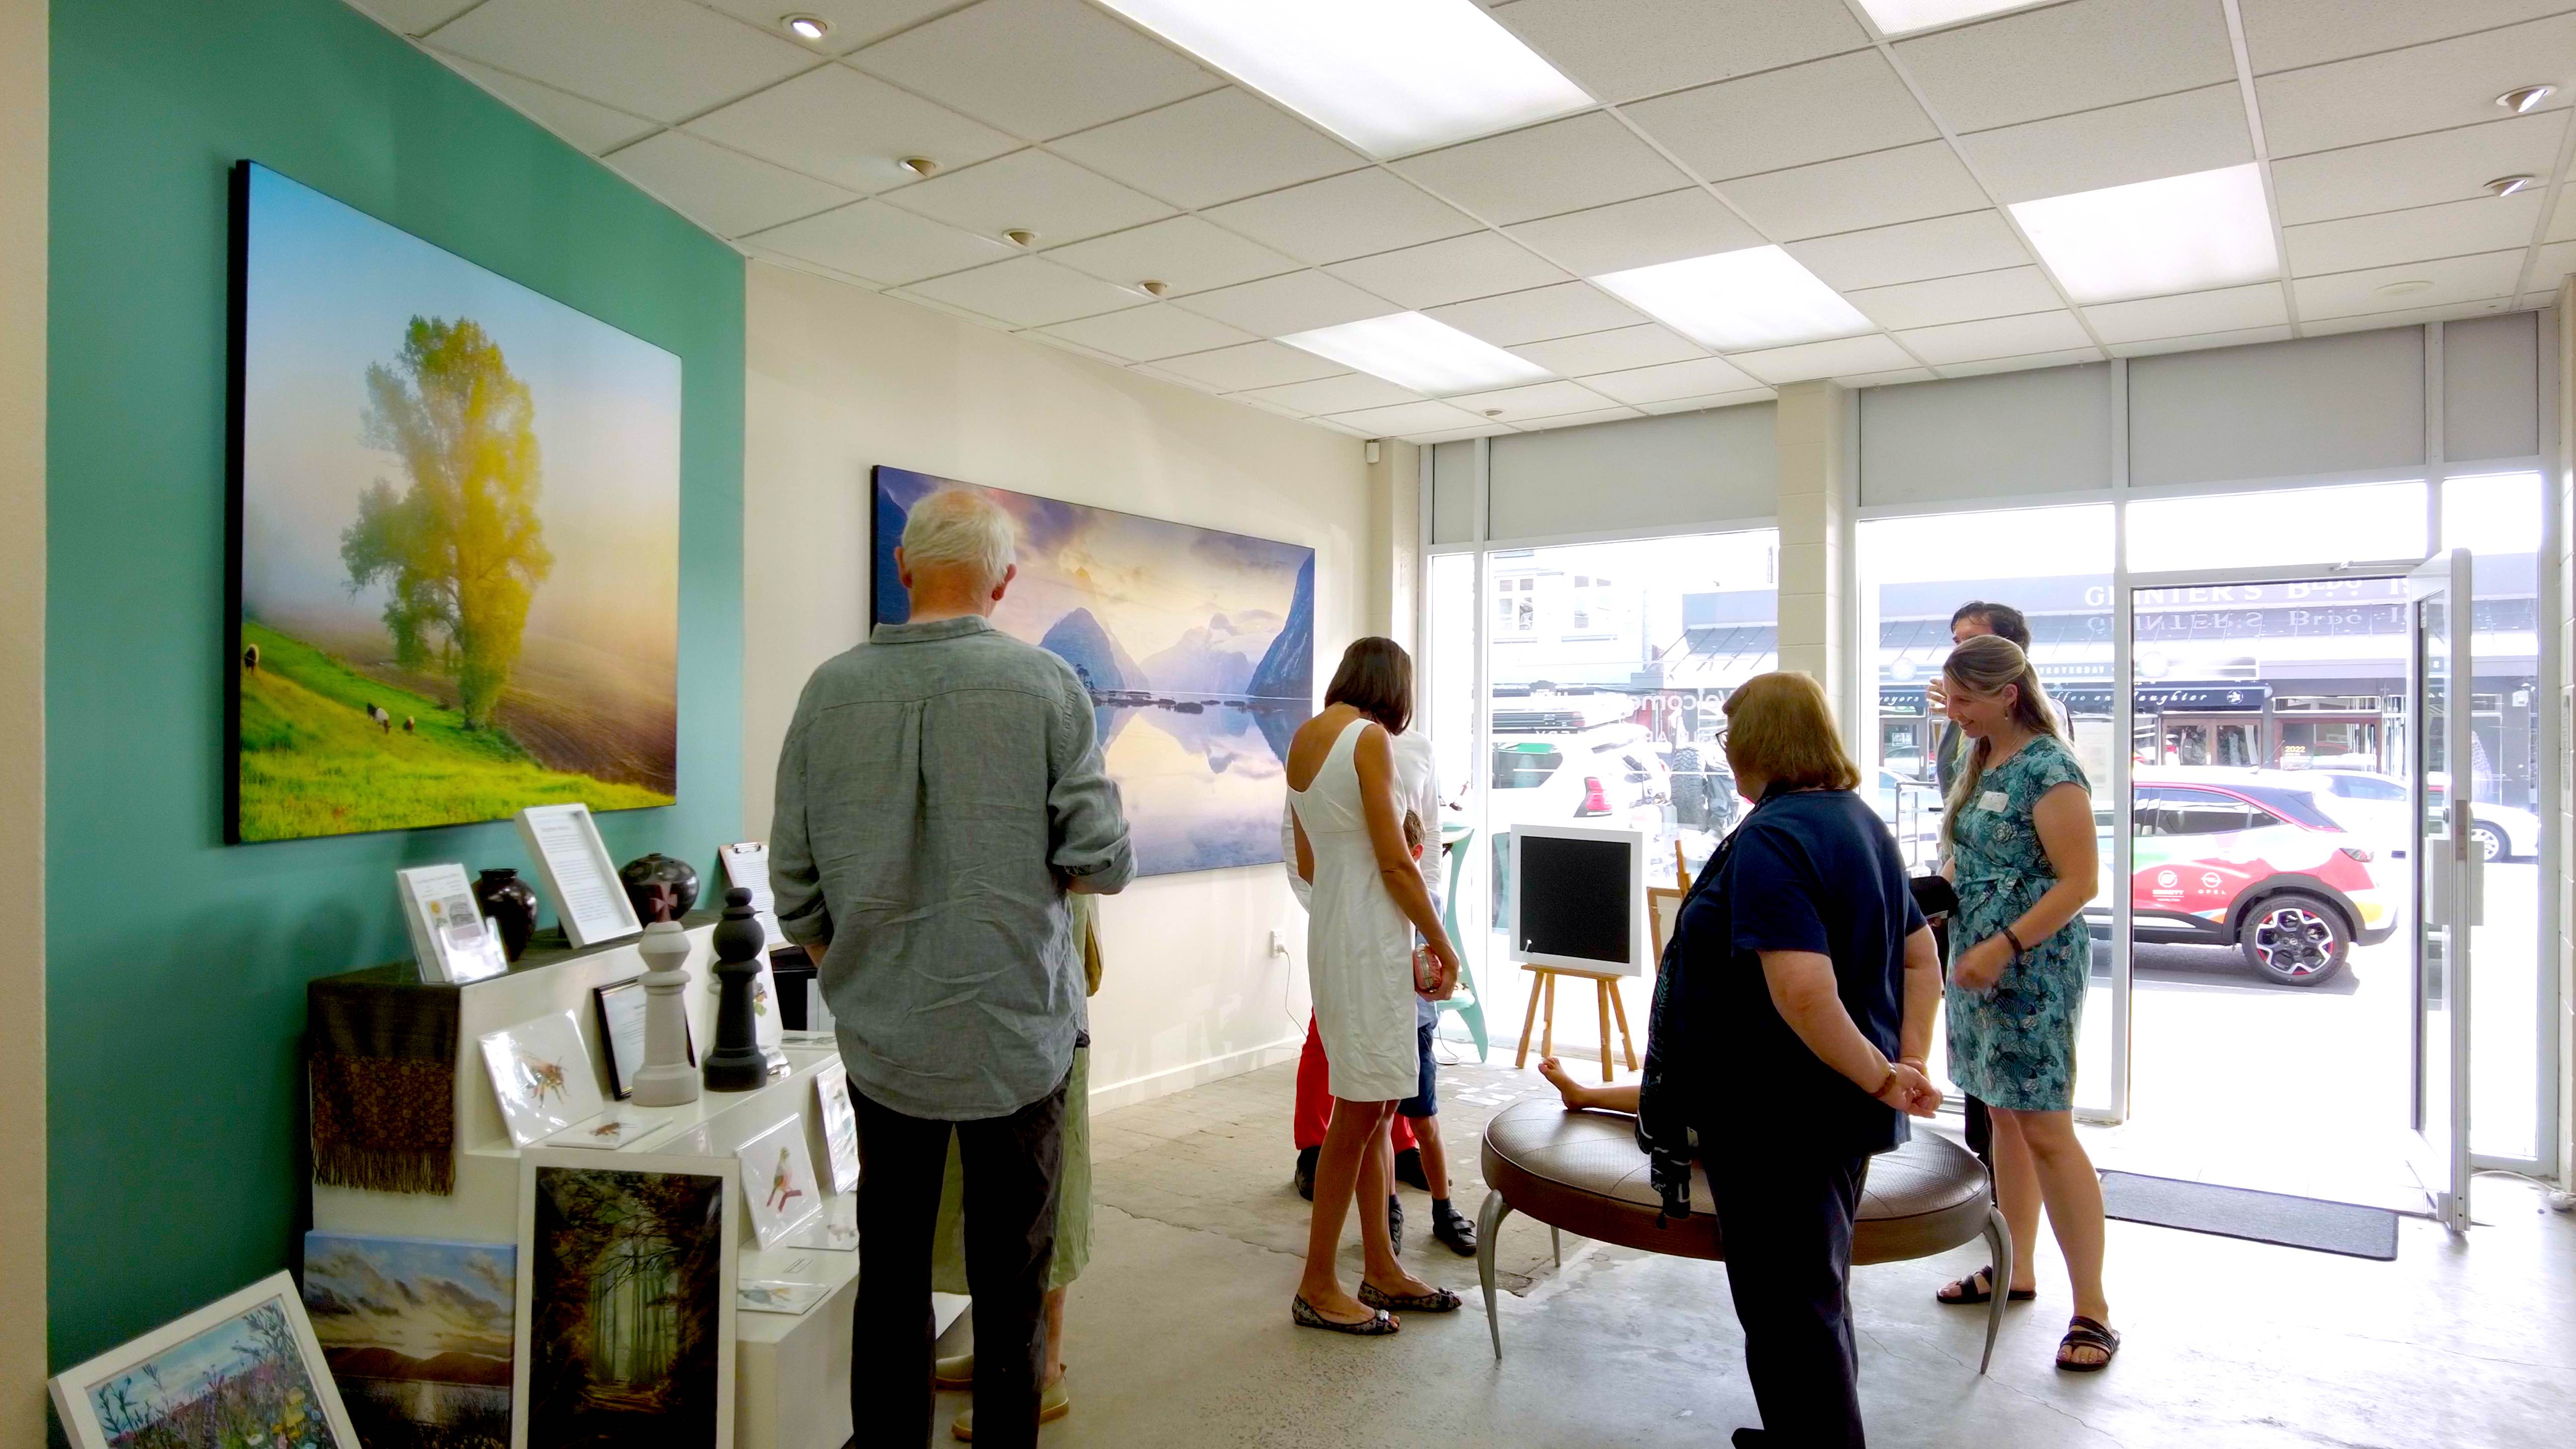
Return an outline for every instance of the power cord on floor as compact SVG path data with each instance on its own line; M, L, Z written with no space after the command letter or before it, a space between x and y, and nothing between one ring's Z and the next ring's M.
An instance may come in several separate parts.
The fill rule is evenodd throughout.
M2493 1177L2508 1178L2528 1183L2539 1189L2542 1205L2552 1211L2563 1213L2576 1213L2576 1193L2565 1189L2552 1180L2509 1169L2479 1169L2472 1172L2472 1177Z

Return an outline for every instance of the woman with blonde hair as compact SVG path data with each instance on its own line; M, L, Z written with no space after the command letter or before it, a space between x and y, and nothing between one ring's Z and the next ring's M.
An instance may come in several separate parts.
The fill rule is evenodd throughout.
M1691 1130L1708 1173L1762 1428L1737 1430L1735 1445L1860 1446L1863 1442L1848 1291L1853 1228L1870 1156L1907 1141L1906 1114L1930 1117L1941 1099L1923 1071L1940 991L1937 949L1911 894L1901 853L1887 827L1855 790L1861 776L1844 749L1822 689L1806 675L1774 672L1751 679L1728 698L1723 749L1742 795L1756 803L1691 886L1659 967L1645 1075L1635 1102L1660 1187L1670 1187L1675 1162L1686 1207Z
M2006 1283L1995 1264L1941 1290L1943 1304L1985 1303L1999 1290L2021 1300L2035 1296L2035 1241L2043 1204L2069 1267L2075 1310L2055 1360L2062 1371L2097 1372L2119 1348L2103 1290L2104 1210L2099 1180L2071 1124L2074 1053L2092 951L2082 908L2096 893L2097 847L2089 785L2063 738L2043 687L2022 649L1999 635L1960 641L1943 666L1949 718L1972 743L1951 787L1944 824L1946 868L1960 899L1950 930L1954 951L1946 994L1950 1077L1993 1111L1996 1194L2013 1232L2014 1260Z

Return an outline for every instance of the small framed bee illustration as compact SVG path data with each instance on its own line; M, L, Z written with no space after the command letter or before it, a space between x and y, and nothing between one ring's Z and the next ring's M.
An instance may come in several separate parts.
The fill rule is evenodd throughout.
M487 1069L514 1145L523 1147L601 1113L605 1104L573 1012L568 1010L517 1024L479 1038Z

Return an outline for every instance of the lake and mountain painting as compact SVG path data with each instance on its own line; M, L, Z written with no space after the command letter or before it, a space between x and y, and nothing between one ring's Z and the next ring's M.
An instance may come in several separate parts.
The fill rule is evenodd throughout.
M306 1235L303 1299L317 1339L364 1449L507 1449L510 1429L516 1250L508 1246L314 1232Z
M109 1449L361 1449L336 1434L289 1314L293 1300L281 1293L247 1307L86 1387L84 1407Z
M721 1379L731 1372L728 1260L736 1248L724 1205L732 1183L723 1175L536 1165L528 1174L530 1261L522 1442L529 1449L598 1445L634 1449L720 1449L730 1442L730 1400Z
M1278 862L1287 739L1314 710L1314 549L991 488L976 488L1009 512L1019 526L1018 576L992 619L1001 632L1050 650L1072 666L1090 691L1107 771L1120 787L1140 873L1159 874ZM875 623L902 623L910 611L893 559L912 505L935 490L971 485L882 465L874 469L872 601Z
M681 368L679 358L249 162L235 182L245 239L240 260L237 717L232 839L260 841L503 819L530 804L582 801L596 811L672 804L676 793L678 530Z

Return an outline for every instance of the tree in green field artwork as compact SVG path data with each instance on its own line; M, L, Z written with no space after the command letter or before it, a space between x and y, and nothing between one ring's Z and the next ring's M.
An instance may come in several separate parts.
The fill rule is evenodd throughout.
M497 343L475 321L412 317L396 364L368 367L365 441L398 456L410 481L403 491L380 477L361 495L358 518L342 535L341 552L353 593L381 582L391 594L382 615L401 668L432 671L455 680L465 728L489 729L518 658L531 600L553 567L538 509L543 471L530 390L511 370Z

